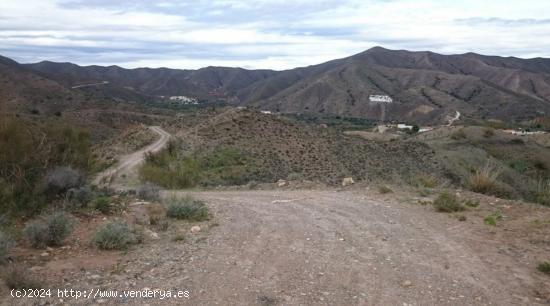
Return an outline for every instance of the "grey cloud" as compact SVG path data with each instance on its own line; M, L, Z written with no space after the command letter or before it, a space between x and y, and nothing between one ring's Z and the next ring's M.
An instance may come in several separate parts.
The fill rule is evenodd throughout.
M458 24L475 26L484 25L513 26L521 26L542 25L546 25L550 24L550 19L535 19L531 18L515 19L507 19L495 17L488 17L490 18L482 17L475 17L471 18L457 19L454 21Z

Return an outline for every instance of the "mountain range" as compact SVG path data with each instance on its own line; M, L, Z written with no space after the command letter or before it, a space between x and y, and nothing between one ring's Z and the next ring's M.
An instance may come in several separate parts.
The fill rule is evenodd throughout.
M375 47L366 51L349 57L311 66L282 71L266 70L248 70L240 68L208 67L196 70L186 70L162 68L125 69L117 66L80 66L70 63L43 62L32 64L19 64L9 59L0 57L0 97L10 104L26 103L46 107L48 103L57 103L54 108L85 107L86 99L139 103L152 100L159 101L160 96L185 96L205 101L223 101L234 106L251 106L276 112L320 114L364 118L379 120L382 115L381 105L369 101L369 95L388 95L393 99L393 103L385 105L385 120L422 123L441 123L458 111L463 115L470 118L521 121L550 115L550 59L539 58L527 59L508 57L487 56L471 53L456 55L443 55L427 51L415 52ZM103 84L95 87L92 93L88 87L71 88L80 84Z

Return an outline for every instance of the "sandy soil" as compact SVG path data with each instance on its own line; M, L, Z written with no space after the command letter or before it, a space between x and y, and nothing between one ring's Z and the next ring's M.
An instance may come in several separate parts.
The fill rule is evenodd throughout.
M471 209L464 213L469 218L461 223L454 215L435 212L431 206L414 205L414 200L405 194L382 195L363 190L299 190L190 192L207 202L213 216L210 221L193 224L175 221L166 232L159 232L159 239L149 240L125 254L120 254L116 265L106 265L95 270L83 270L62 286L73 288L99 288L107 290L150 289L189 291L189 298L167 300L118 298L112 299L80 300L75 302L87 305L96 303L154 305L477 305L547 305L550 301L550 283L548 276L536 271L536 264L550 252L550 209L535 205L507 203L487 197L479 208ZM483 224L483 216L496 208L502 210L503 218L496 227ZM200 225L201 231L194 233L188 230L194 225ZM176 192L165 196L184 196L189 192ZM184 240L174 238L184 235Z

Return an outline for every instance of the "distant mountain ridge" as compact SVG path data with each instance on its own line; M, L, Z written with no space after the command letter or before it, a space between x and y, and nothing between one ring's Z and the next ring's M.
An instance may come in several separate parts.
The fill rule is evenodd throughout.
M282 71L264 70L249 70L240 68L208 67L196 70L184 70L164 68L153 69L149 68L127 69L116 66L80 66L69 63L40 62L21 66L67 87L88 83L108 81L104 94L126 99L178 95L183 95L211 101L222 100L237 106L253 106L268 110L280 112L322 114L379 119L381 115L380 106L369 101L369 95L378 94L391 96L394 102L386 106L386 119L422 123L441 122L458 111L469 117L520 121L550 114L550 59L539 58L525 59L510 57L487 56L471 53L456 55L443 55L427 51L414 52L403 50L389 50L378 46L349 57L311 66Z

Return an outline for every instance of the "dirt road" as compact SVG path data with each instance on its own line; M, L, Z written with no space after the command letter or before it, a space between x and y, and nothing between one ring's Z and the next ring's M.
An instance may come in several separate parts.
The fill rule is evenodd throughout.
M135 152L121 158L117 164L105 170L97 175L93 181L93 185L109 184L114 177L135 169L144 159L146 153L153 153L159 151L166 146L171 135L160 127L158 126L151 126L150 129L159 135L159 139L153 143Z
M546 276L535 274L532 264L524 262L534 254L525 250L519 251L512 242L504 250L502 240L478 220L460 222L446 214L436 213L428 206L412 205L363 191L288 191L238 191L192 192L194 196L205 200L213 213L213 220L200 224L202 230L196 234L186 231L184 241L174 239L174 227L160 233L161 238L130 251L117 269L124 273L106 273L99 283L80 283L76 287L97 286L112 289L136 289L188 290L190 299L161 300L157 299L107 299L112 304L185 305L543 305L549 301L534 294L547 289ZM175 192L182 196L189 192Z

